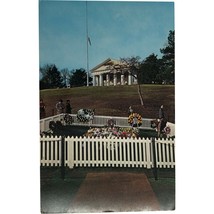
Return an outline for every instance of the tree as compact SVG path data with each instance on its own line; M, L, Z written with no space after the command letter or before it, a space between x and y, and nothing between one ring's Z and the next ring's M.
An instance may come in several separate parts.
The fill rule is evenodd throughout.
M160 61L154 53L150 55L141 63L141 70L139 78L140 78L140 83L143 84L159 83L158 76L160 73Z
M162 74L165 82L170 83L174 83L175 64L175 31L169 31L168 42L166 46L164 48L160 49L160 51L163 55L162 59L163 65L163 67Z
M63 85L66 86L67 86L67 82L69 78L69 70L66 68L65 68L60 71L61 73L61 74L63 81Z
M144 105L141 89L140 82L141 69L140 64L141 66L140 57L138 56L134 57L124 58L119 59L121 60L121 63L117 64L109 64L109 68L112 72L113 74L116 71L122 71L120 72L128 71L130 75L136 79L137 80L138 88L138 92L140 100L141 105Z
M142 106L144 105L143 98L141 90L140 81L142 72L141 67L140 57L138 56L134 57L126 58L121 58L122 64L124 65L123 67L128 70L131 75L132 76L137 80L138 88L138 92L140 100L140 102Z
M87 83L87 74L85 70L86 69L82 69L81 67L81 69L77 69L73 71L71 76L70 77L69 82L72 87L76 87L85 86ZM92 79L93 78L89 78L89 83Z
M59 72L57 67L53 64L54 65L45 65L44 67L40 68L41 77L40 82L40 89L56 88L60 87L59 88L63 87L62 78L60 72Z

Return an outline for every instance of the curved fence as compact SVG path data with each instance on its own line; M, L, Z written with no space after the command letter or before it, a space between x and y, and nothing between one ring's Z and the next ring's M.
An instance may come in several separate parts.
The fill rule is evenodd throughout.
M130 125L128 122L128 117L124 117L106 116L97 116L95 115L93 120L89 122L84 123L80 122L78 122L76 114L69 114L72 116L73 120L73 125L81 125L96 126L100 126L107 125L108 120L110 119L114 119L116 123L115 125L117 126L124 127L130 127ZM47 132L49 129L49 125L50 121L61 121L64 125L64 115L66 114L61 114L46 118L40 120L40 132ZM151 120L153 119L143 118L142 123L142 125L138 128L144 129L148 129L153 130L153 128L151 128ZM167 122L169 123L166 124L170 127L171 131L169 135L170 136L175 136L175 124Z

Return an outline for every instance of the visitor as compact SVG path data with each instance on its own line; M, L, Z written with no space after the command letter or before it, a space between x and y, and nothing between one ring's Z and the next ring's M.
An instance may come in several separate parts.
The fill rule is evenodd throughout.
M66 103L66 108L65 113L67 114L71 114L71 110L72 110L70 103L70 100L67 100Z
M132 127L138 127L138 120L136 116L134 116L133 119ZM136 115L136 114L135 113L135 115Z
M46 114L45 109L45 105L42 98L41 100L40 98L40 119L45 118Z
M162 104L159 110L159 118L160 122L159 126L160 128L159 129L160 133L163 132L163 131L166 126L167 121L165 115L164 108Z
M132 114L133 112L133 110L131 106L130 106L128 110L128 116Z
M64 112L64 104L62 99L60 99L58 103L56 105L57 114L60 114Z

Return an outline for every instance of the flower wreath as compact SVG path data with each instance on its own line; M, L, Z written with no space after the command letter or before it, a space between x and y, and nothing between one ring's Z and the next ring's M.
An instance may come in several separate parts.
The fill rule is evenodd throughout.
M156 120L152 120L150 121L151 127L151 128L155 128L153 129L157 128L158 124L158 121Z
M80 109L77 113L77 118L78 122L84 122L82 123L92 121L94 117L94 110L90 109Z
M171 130L169 126L166 126L164 129L165 134L170 134Z
M108 127L114 127L116 124L116 120L112 119L108 119L107 124Z
M71 125L73 123L73 119L71 115L67 114L65 114L64 119L64 120L67 125Z
M140 114L136 113L133 113L129 115L128 119L128 123L133 126L141 126L142 124L142 116Z

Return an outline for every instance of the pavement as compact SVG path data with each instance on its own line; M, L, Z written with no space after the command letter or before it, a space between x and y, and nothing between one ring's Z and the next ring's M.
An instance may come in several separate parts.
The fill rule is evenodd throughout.
M54 213L88 213L115 212L122 211L126 212L131 211L138 211L159 210L163 211L175 209L175 169L158 169L158 180L155 180L153 170L144 169L118 168L75 168L73 169L65 168L64 180L62 177L62 172L60 167L41 167L41 213L46 213L50 214Z
M155 211L160 210L160 206L155 194L148 180L146 175L143 173L115 172L100 172L98 173L88 173L86 177L75 196L71 201L69 206L68 213L83 213L88 212L92 213L109 212L120 212L143 211Z

